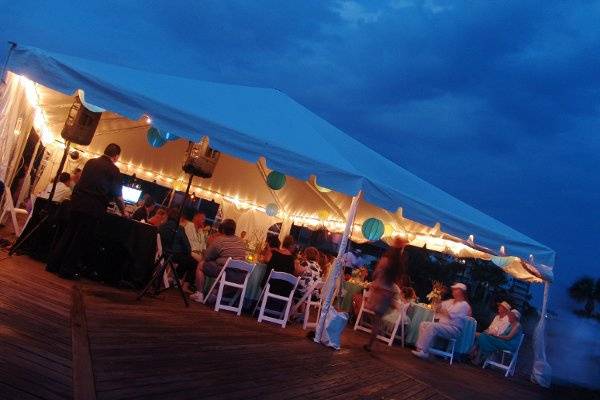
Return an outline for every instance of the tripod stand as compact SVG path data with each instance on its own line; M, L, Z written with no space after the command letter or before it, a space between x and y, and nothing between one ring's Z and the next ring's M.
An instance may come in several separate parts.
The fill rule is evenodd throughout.
M62 172L70 149L71 141L67 140L65 144L65 148L50 192L48 198L48 205L40 210L40 214L41 218L37 224L26 234L17 238L11 247L9 252L9 256L11 256L21 248L27 241L40 227L44 225L50 216L50 213L47 208L49 207L53 199L59 179L60 175Z
M161 255L155 264L151 279L145 287L140 293L136 299L139 300L150 293L150 289L154 286L154 293L157 294L161 292L160 288L160 282L165 272L166 271L170 271L174 277L175 286L177 287L187 308L189 304L182 287L180 278L178 276L173 264L173 254L167 250ZM194 175L190 174L187 186L183 200L178 212L175 229L172 230L171 235L171 240L164 243L172 243L179 229L181 229L179 223L187 200L189 196L189 192L193 179Z
M148 283L140 293L137 298L138 300L147 295L157 295L168 288L160 289L160 282L165 272L171 273L174 278L174 284L177 288L186 306L189 307L189 304L182 287L181 281L176 272L173 261L173 253L163 253L156 262L154 268L152 276Z

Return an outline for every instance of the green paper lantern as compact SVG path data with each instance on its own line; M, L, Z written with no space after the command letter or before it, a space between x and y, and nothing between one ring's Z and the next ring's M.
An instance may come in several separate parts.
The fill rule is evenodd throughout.
M286 180L286 176L283 174L277 171L273 171L268 174L267 179L267 183L268 187L274 190L279 190L285 186Z
M375 241L381 239L385 231L385 227L383 222L376 218L369 218L363 222L361 231L363 235L367 240L371 241Z
M166 142L165 138L161 135L161 133L158 129L154 127L150 127L147 132L147 140L150 146L157 148L162 147Z
M267 205L265 209L265 213L269 216L273 217L277 215L279 210L277 205L273 203L271 203Z

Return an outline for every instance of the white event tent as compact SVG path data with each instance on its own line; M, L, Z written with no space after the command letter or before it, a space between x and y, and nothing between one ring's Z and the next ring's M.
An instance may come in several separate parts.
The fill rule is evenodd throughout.
M197 179L192 189L202 197L216 198L239 219L261 220L264 228L277 221L284 224L323 225L333 231L344 231L343 250L348 236L359 241L361 223L368 218L374 217L384 221L387 240L397 235L406 237L412 244L465 257L477 257L490 260L516 278L531 282L546 283L542 315L544 314L555 255L553 250L492 218L417 177L336 128L279 91L272 89L221 84L152 73L64 55L19 45L11 49L8 61L9 76L0 93L0 125L3 134L15 131L22 103L18 96L27 98L31 108L29 123L35 126L48 148L61 146L60 133L75 92L88 102L105 110L91 146L79 148L87 158L101 153L107 143L119 143L124 150L119 166L122 171L169 186L183 187L186 179L181 170L187 140L196 141L208 135L212 147L223 153L213 177L208 180ZM546 382L549 367L546 363L543 340L544 318L542 317L536 335L536 361L532 377L542 384ZM145 137L150 124L184 140L170 141L158 150L149 146ZM271 169L287 174L286 185L280 190L269 189L264 180ZM267 217L264 212L268 204L276 204L279 212L275 217ZM5 181L10 169L3 156L3 177Z

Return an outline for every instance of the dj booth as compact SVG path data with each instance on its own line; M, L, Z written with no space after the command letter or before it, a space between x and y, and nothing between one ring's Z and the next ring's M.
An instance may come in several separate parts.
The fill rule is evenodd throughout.
M106 213L102 218L95 231L89 234L94 235L96 244L93 254L87 265L87 269L95 272L99 279L107 283L131 286L138 288L142 287L149 279L152 272L156 253L157 237L157 227L113 214ZM40 261L46 262L53 242L57 239L64 228L69 217L69 202L65 201L61 203L50 202L46 199L38 198L35 202L31 217L20 236L19 242L33 230L32 234L18 246L18 253L27 254ZM47 219L40 224L46 215Z

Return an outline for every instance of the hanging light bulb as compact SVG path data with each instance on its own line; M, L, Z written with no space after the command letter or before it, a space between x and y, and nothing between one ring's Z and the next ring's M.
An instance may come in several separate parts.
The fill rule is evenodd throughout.
M145 122L150 125L151 123L152 125L152 118L148 115L146 115L145 118Z

